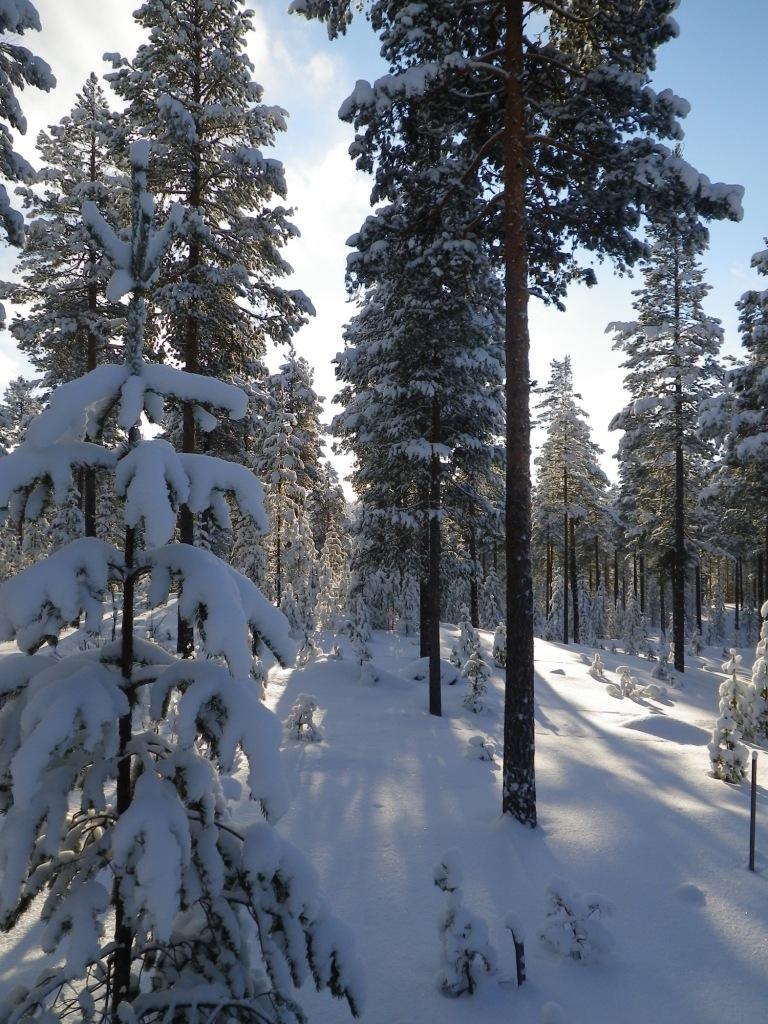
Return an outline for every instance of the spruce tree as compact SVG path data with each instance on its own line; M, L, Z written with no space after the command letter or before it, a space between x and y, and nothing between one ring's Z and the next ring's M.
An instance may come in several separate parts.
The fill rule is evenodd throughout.
M672 571L674 667L684 672L686 571L692 532L695 538L696 518L692 515L712 448L698 432L699 406L711 396L721 377L717 357L723 335L719 322L706 314L702 305L708 290L698 258L706 237L673 217L653 227L650 233L650 252L642 267L644 287L635 293L636 322L610 325L616 336L615 347L624 353L625 386L632 400L612 421L611 427L624 430L619 453L622 469L621 482L628 501L645 522L644 528L658 553L660 564Z

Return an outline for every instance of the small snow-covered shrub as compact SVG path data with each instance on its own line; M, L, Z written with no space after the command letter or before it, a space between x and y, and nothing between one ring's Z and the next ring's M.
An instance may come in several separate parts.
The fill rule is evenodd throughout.
M304 667L313 661L317 659L322 652L313 638L309 633L305 633L297 654L297 666Z
M465 606L462 610L462 617L459 623L459 635L450 655L450 662L460 669L481 646L477 632L469 618L469 614Z
M631 674L631 669L627 666L619 666L616 670L619 675L619 679L618 683L612 683L607 686L607 692L618 699L622 699L626 697L633 697L640 688L638 681Z
M438 927L441 943L441 961L436 984L444 996L455 997L474 994L482 976L493 974L496 968L496 954L489 941L487 929L484 921L464 907L461 887L462 875L460 857L457 851L451 850L444 854L434 870L434 884L448 895L448 906L440 916Z
M360 676L360 680L363 684L372 685L376 685L379 681L379 674L375 667L371 661L366 661L361 667Z
M754 736L762 741L768 740L768 602L762 607L763 622L760 634L760 639L756 648L756 658L753 666L751 682L748 689L749 711L749 719Z
M481 735L475 735L469 738L466 756L470 759L496 763L496 757L497 749L493 741Z
M749 753L745 745L741 741L742 736L733 718L729 713L725 712L717 720L714 727L712 739L708 747L714 777L730 783L739 783L746 775Z
M609 901L602 896L595 894L583 895L570 889L562 879L552 879L547 889L549 903L544 926L540 933L540 939L545 948L559 956L586 963L599 960L611 950L614 942L601 921L612 913L612 907Z
M599 681L605 682L606 680L604 663L603 663L599 653L597 651L592 660L588 673L591 677Z
M751 737L754 732L752 690L751 685L739 676L739 667L742 661L742 657L734 647L729 650L729 658L722 666L722 671L728 676L719 687L719 713L729 715L742 736Z
M669 662L671 652L669 643L663 633L656 654L657 658L657 662L651 673L654 678L665 681L670 679Z
M698 630L694 630L689 641L689 653L693 656L699 656L703 648L703 643L701 635Z
M463 665L462 674L467 681L470 688L463 701L464 706L474 713L479 713L484 710L483 698L487 691L487 683L490 676L490 671L478 648Z
M501 668L506 668L507 662L507 641L506 628L505 624L500 623L496 628L494 635L493 648L493 660L495 665Z
M315 716L318 711L318 705L315 697L307 694L299 694L292 707L284 726L285 735L287 739L310 743L322 741L323 735L319 725L315 720Z

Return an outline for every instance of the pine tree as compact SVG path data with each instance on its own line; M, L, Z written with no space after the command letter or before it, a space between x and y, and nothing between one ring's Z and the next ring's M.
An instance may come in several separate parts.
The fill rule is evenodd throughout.
M317 902L310 868L270 825L286 806L286 788L279 771L279 723L262 704L252 675L252 636L284 662L291 656L285 621L251 583L209 552L173 542L178 506L183 500L215 515L227 493L258 519L262 517L261 488L246 469L206 456L178 454L166 441L141 437L141 414L156 418L166 400L194 402L213 416L243 416L247 398L236 387L145 361L143 346L147 291L183 211L176 206L162 226L153 227L153 202L145 187L149 146L144 142L131 146L133 231L130 240L118 237L93 203L84 203L84 219L116 268L107 291L114 301L128 292L125 364L106 364L56 389L45 412L30 426L23 444L0 462L0 504L19 516L36 517L43 502L64 503L78 467L97 467L115 474L115 490L125 497L126 540L122 551L91 536L77 540L3 584L0 594L0 637L15 640L22 653L3 660L2 809L6 822L0 840L3 885L0 926L12 931L33 907L46 923L41 945L57 958L33 983L14 988L0 1010L6 1022L88 1020L147 1022L181 1017L189 1023L266 1020L280 1022L304 1020L290 990L308 973L357 1011L356 962L345 935ZM165 604L176 581L184 614L199 624L200 659L181 660L135 634L136 585L146 575L152 605ZM117 642L57 659L35 652L83 613L87 632L98 632L112 585L122 590L122 624ZM241 832L229 816L218 773L231 771L240 752L249 766L247 788L268 819ZM95 443L109 415L115 415L128 440L112 450ZM35 899L46 888L43 906Z
M32 182L34 173L30 165L14 148L13 132L26 133L27 123L15 91L24 89L27 85L48 92L55 86L56 81L47 63L19 43L6 39L7 35L21 36L30 30L40 31L41 25L37 11L31 0L10 0L0 7L0 218L9 244L20 247L24 241L24 217L12 207L6 187L2 182Z
M439 185L430 212L444 223L448 204L474 187L474 200L463 204L463 223L450 228L461 242L479 230L503 261L506 290L506 563L508 660L502 800L504 812L535 826L533 666L533 606L530 551L530 384L527 315L530 294L560 303L573 279L595 281L589 253L607 256L622 270L644 254L636 233L643 211L654 221L660 208L676 208L694 220L698 215L740 218L742 189L712 184L658 140L679 140L689 105L668 90L656 93L649 85L658 47L678 33L672 14L677 0L595 0L586 11L580 0L540 6L521 0L471 3L455 0L413 5L407 0L372 0L366 5L347 0L293 0L292 11L326 21L330 36L346 31L356 7L367 6L391 72L374 83L360 82L340 113L357 128L352 152L360 169L376 172L373 199L395 201L413 172L404 142L413 109L435 137L454 141L449 159L430 168ZM536 20L536 32L526 32L526 21Z
M448 850L434 868L434 882L437 887L448 894L448 905L445 911L441 914L438 927L441 941L441 963L437 978L438 989L445 995L453 998L474 993L482 977L494 973L496 968L496 954L488 939L487 927L483 921L464 906L461 885L463 874L457 850Z
M644 287L636 293L637 322L611 325L616 337L615 347L625 353L625 386L632 400L612 422L612 428L624 430L619 456L622 464L622 487L629 492L629 500L649 524L646 530L661 562L671 567L673 596L673 629L675 668L684 672L686 567L691 534L696 522L691 510L703 482L704 468L712 454L711 445L701 438L697 428L700 404L711 395L721 376L716 357L723 337L720 323L704 313L703 302L709 289L697 258L705 245L706 233L670 217L650 229L650 254L643 264Z

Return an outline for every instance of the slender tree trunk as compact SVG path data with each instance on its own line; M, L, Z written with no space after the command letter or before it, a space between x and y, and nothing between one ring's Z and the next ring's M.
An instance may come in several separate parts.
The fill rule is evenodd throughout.
M569 542L568 485L568 471L566 466L563 472L563 500L564 504L563 527L563 637L562 642L567 645L569 641L569 588L570 566Z
M506 80L504 152L505 283L506 299L505 349L506 376L506 504L505 508L507 660L504 719L504 755L502 789L502 810L530 827L536 826L533 630L533 602L530 551L531 536L530 517L531 490L530 473L530 384L528 318L528 262L526 220L526 188L528 160L523 85L523 0L505 0L506 28L504 45Z
M275 582L276 604L278 608L281 606L283 589L282 580L283 573L282 568L282 527L281 500L282 482L278 482L277 493L277 499L275 511Z
M571 592L573 607L573 633L574 643L580 643L580 623L578 601L578 583L575 532L575 526L572 518L569 525L570 535L570 570Z
M633 595L636 601L638 598L638 571L637 558L636 554L633 554L632 562L633 572Z
M698 633L702 635L702 598L701 575L701 566L699 560L695 567L695 589L696 611L696 620Z
M430 463L429 576L429 612L428 633L429 669L429 713L437 716L441 716L440 629L440 579L441 535L439 514L441 499L441 469L439 456L433 452ZM440 443L441 433L440 412L438 402L433 399L432 408L432 441L435 446Z
M132 571L135 563L135 530L127 527L125 537L125 553L126 577L123 592L121 651L121 673L125 682L124 690L129 696L131 709L118 720L119 750L115 797L115 813L117 819L129 809L132 798L131 771L131 757L126 752L132 737L132 702L130 685L134 660L134 634L135 578ZM128 999L134 936L132 931L117 878L114 879L112 902L115 910L114 933L115 948L111 965L111 1012L115 1020L119 1003Z
M545 592L545 614L548 621L551 612L552 590L553 558L553 552L552 543L548 536L546 548L546 569Z
M735 559L735 602L734 600L735 615L734 628L738 634L740 627L740 613L741 591L741 558Z
M600 556L599 541L597 533L594 538L594 567L595 571L594 586L595 592L599 589L601 580L600 579Z
M618 549L614 548L614 570L613 589L614 607L617 608L619 600L619 560Z
M197 374L201 372L199 324L196 310L191 308L185 318L184 339L185 372ZM195 213L202 201L202 157L201 140L198 140L193 156L187 205ZM185 403L182 412L182 453L194 453L196 449L196 427L193 404ZM194 653L194 624L183 619L179 612L177 630L177 652L185 658L192 657ZM178 518L179 538L181 543L194 545L194 516L188 505L181 505ZM190 241L186 268L188 279L195 280L203 259L198 238L194 235ZM193 86L193 96L197 104L201 102L202 89L199 72L195 75ZM198 65L202 59L202 40L199 44Z
M646 598L646 580L645 557L642 553L639 557L639 571L640 593L640 606L641 614L645 614Z
M428 657L429 653L428 645L429 629L429 585L427 580L421 579L419 583L420 611L420 658Z
M666 618L665 582L663 571L659 575L660 617L660 630L662 635L666 636L667 623Z
M470 619L472 624L476 629L480 627L479 612L478 585L477 571L476 562L477 564L476 534L474 521L472 521L469 530L469 555L472 568L470 578Z

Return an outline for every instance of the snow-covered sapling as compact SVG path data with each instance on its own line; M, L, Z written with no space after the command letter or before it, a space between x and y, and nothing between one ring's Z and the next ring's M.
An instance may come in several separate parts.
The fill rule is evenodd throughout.
M605 674L605 666L600 656L599 652L596 652L593 657L588 673L593 678L602 682L607 682Z
M469 738L466 755L469 759L485 761L494 764L496 763L497 748L493 741L488 738L481 735L475 735Z
M613 946L613 940L602 922L604 918L612 913L612 906L608 900L597 894L582 895L569 887L562 879L555 878L550 883L546 891L549 901L544 926L540 933L540 939L545 948L561 957L586 962L597 961L607 954Z
M319 657L322 652L311 633L305 632L297 654L297 666L304 667Z
M730 712L724 712L716 721L713 731L712 739L708 746L709 753L714 777L730 783L738 783L746 776L749 752L746 746L741 742L742 736Z
M491 674L489 666L485 662L478 647L472 654L462 667L462 674L469 684L469 690L463 701L464 706L474 713L481 713L484 709L483 699L487 691L487 684Z
M459 624L459 635L450 655L450 660L452 664L461 669L464 664L471 658L474 653L480 649L480 643L478 634L469 617L468 610L464 606Z
M292 707L284 726L284 732L287 739L309 743L320 742L323 737L322 730L315 717L318 712L318 705L315 697L307 694L299 694Z
M627 666L618 666L616 670L619 675L619 679L618 684L614 683L609 684L606 688L609 694L617 699L630 698L634 696L640 688L638 681L631 674L631 669Z
M159 423L172 403L192 406L198 423L212 430L221 417L242 418L248 405L240 388L143 358L146 298L169 244L183 223L180 207L158 228L146 182L149 142L131 145L133 231L118 237L91 202L83 210L87 226L115 269L107 291L115 302L128 293L123 364L106 364L53 390L48 407L29 427L24 442L0 461L0 504L14 519L36 518L48 504L65 503L80 468L112 475L115 493L124 499L125 544L122 550L93 536L76 539L1 585L0 642L15 639L21 653L0 660L0 811L5 819L0 834L0 929L37 935L51 959L49 969L9 991L0 1005L3 1024L83 1020L133 1024L165 1021L207 1022L304 1019L292 996L307 974L358 1011L358 965L346 933L324 908L309 864L271 825L288 807L279 754L279 721L260 701L259 686L251 674L254 649L266 646L282 665L293 657L286 621L251 581L207 550L174 541L180 505L225 523L231 499L260 526L266 526L260 484L244 466L202 454L178 453L169 442L141 434L145 418ZM137 582L146 579L151 606L167 605L174 587L183 620L196 623L199 655L183 659L142 637L135 618ZM99 629L113 585L122 591L122 619L117 642L56 658L36 652L82 615L86 631ZM231 818L219 776L232 772L241 753L248 794L261 809L264 819L241 830ZM28 930L25 911L42 919L43 931ZM96 442L122 435L113 449Z
M754 710L752 698L752 689L749 683L739 676L739 668L742 661L742 655L734 648L730 648L728 660L722 665L722 671L726 674L726 678L719 688L719 711L721 715L728 715L733 721L741 736L750 737L754 734L753 716Z
M751 682L749 689L750 711L750 720L755 737L765 741L768 737L768 601L762 608L763 623L761 627L760 638L756 648L756 658L753 666Z
M458 851L450 850L444 854L434 870L434 884L448 895L448 906L439 919L438 927L441 943L441 963L437 978L438 989L446 996L455 997L474 994L482 976L493 974L496 969L496 954L489 941L487 929L484 921L466 909L463 904L461 885L463 875Z
M494 635L493 648L493 661L496 666L502 668L506 668L506 649L507 645L506 638L506 624L500 623L496 628Z
M692 634L689 643L689 653L694 656L698 656L701 654L703 647L703 643L701 634L696 628Z
M671 652L669 644L664 634L662 634L656 653L657 662L651 673L654 678L665 681L670 679L669 662Z

